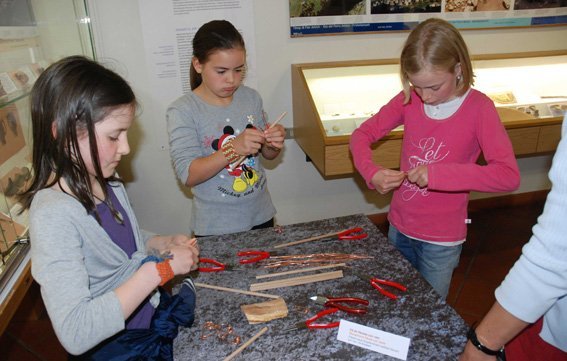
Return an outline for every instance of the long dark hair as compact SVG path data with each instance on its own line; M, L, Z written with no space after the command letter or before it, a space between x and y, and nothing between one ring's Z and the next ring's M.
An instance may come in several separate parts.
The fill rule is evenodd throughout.
M242 36L238 30L228 21L224 20L213 20L201 26L196 33L192 41L193 51L193 56L202 64L206 63L210 54L218 50L222 50L235 49L239 48L245 50L245 44ZM190 85L192 90L198 87L202 82L201 74L197 73L191 61L190 74Z
M58 184L63 178L73 196L78 199L88 212L96 213L96 209L91 182L78 145L78 136L87 136L90 144L90 154L97 179L104 193L104 199L108 198L106 189L109 181L118 180L114 177L104 178L101 170L96 141L95 124L105 118L112 110L125 105L136 105L135 95L126 81L117 74L96 62L81 56L70 56L62 59L48 67L39 77L31 91L31 115L33 134L33 153L32 160L33 176L30 186L19 196L24 210L28 209L36 193L42 189Z

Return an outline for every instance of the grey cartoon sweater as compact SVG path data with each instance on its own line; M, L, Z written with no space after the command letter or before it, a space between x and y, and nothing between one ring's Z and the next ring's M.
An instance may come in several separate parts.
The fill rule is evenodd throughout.
M213 154L228 140L239 134L249 126L254 126L261 129L265 128L262 100L257 91L241 85L234 94L232 103L225 107L210 105L201 100L198 96L191 92L174 101L167 110L167 124L171 157L175 171L181 183L185 184L189 174L189 168L193 160ZM265 222L272 218L276 212L268 192L266 174L260 162L259 156L249 157L239 166L232 170L227 167L210 179L192 188L193 202L191 225L196 235L217 235L249 230L254 226Z

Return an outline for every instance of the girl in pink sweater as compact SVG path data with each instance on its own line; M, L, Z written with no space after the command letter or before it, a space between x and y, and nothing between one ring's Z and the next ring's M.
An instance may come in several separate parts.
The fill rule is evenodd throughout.
M370 187L382 194L394 191L388 217L390 224L389 239L444 299L447 295L453 271L458 264L462 246L466 239L467 208L469 191L490 192L508 192L518 188L521 180L511 143L492 102L486 95L472 88L473 80L472 66L465 42L456 28L444 20L432 18L420 23L410 34L401 53L401 78L404 89L352 133L350 144L355 166ZM373 162L371 146L401 124L405 128L401 153L400 170L387 169ZM482 151L486 164L476 163Z

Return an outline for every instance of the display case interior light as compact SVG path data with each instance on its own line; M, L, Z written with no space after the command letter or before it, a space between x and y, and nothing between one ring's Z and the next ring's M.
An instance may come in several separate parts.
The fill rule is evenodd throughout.
M513 107L555 103L567 101L567 55L546 57L513 59L483 60L474 61L473 66L475 74L475 86L495 100L496 106Z
M349 134L364 121L374 114L391 98L401 90L401 84L396 63L391 65L342 67L334 68L304 69L303 73L326 132L330 135L344 135Z
M328 136L348 135L363 122L375 113L393 97L402 90L398 64L382 64L380 65L362 65L308 69L303 69L304 76L322 124ZM567 107L567 55L526 58L477 60L473 61L474 87L493 99L497 107L508 107L523 111L538 117L560 116Z

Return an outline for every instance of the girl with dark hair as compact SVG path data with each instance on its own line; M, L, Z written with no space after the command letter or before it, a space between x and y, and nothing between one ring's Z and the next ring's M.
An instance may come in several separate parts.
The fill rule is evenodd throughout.
M267 188L266 175L259 158L260 153L266 159L276 159L284 145L285 128L277 124L271 127L266 121L261 97L256 91L242 84L246 69L246 51L242 36L230 22L223 20L215 20L205 24L197 31L193 40L193 54L190 73L192 91L173 102L167 110L167 122L171 156L176 173L181 182L192 189L193 198L192 227L196 235L216 235L249 230L273 225L273 217L276 212Z
M160 299L156 289L177 274L184 274L197 267L199 252L195 241L184 235L159 236L140 230L122 183L115 172L121 158L130 152L127 133L135 117L136 100L131 88L119 75L95 62L83 57L73 56L54 63L41 74L31 91L31 113L33 133L33 177L28 188L21 196L21 202L29 212L32 268L32 275L40 286L42 297L57 336L64 348L72 355L91 356L125 329L147 329L155 312L150 299Z

